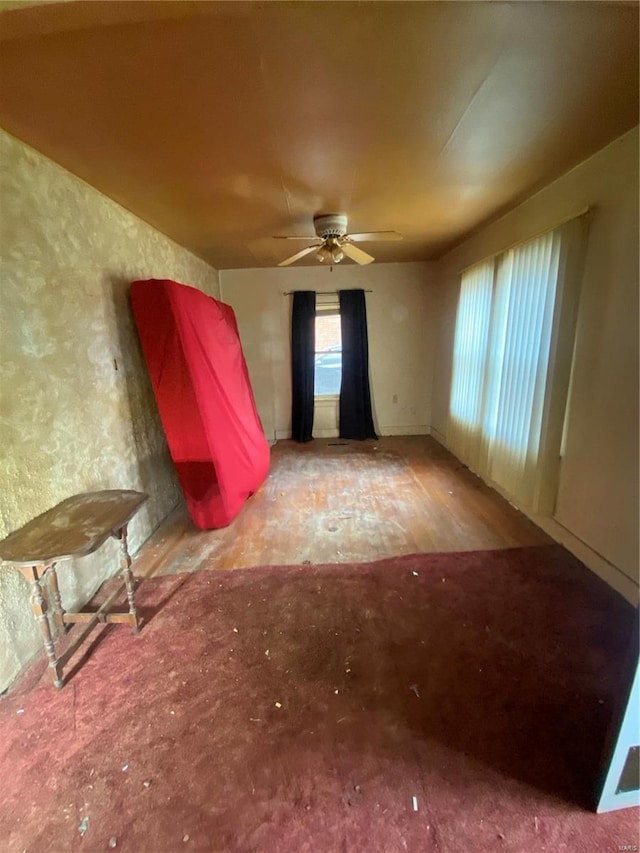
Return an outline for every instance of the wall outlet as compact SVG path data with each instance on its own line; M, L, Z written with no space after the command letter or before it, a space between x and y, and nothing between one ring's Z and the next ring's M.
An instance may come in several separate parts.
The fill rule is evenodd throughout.
M392 397L392 402L393 404L397 404L398 402L398 395L396 394L395 393Z

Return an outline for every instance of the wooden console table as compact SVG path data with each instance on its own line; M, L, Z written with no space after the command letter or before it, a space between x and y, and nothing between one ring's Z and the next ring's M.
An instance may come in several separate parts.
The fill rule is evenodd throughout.
M31 585L31 603L34 615L39 623L54 685L60 689L63 685L63 668L89 633L99 622L116 622L132 624L134 634L139 632L139 622L134 599L135 587L127 541L127 525L144 502L148 499L148 495L132 490L109 490L82 494L69 498L25 525L0 542L0 569L11 565L20 570ZM61 561L88 555L98 549L110 536L120 540L122 584L97 611L65 612L62 605L55 565ZM49 578L53 600L52 617L59 634L63 634L71 622L87 623L86 627L72 645L58 657L47 615L47 602L41 583L44 578ZM127 612L111 612L108 607L126 589L129 608Z

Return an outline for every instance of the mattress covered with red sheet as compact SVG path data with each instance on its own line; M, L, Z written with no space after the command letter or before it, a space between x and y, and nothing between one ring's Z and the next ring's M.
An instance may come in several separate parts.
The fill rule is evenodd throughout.
M216 528L228 525L238 513L249 496L257 490L268 474L270 453L257 410L232 308L191 287L168 280L134 281L130 290L132 308L169 448L192 519L200 529Z

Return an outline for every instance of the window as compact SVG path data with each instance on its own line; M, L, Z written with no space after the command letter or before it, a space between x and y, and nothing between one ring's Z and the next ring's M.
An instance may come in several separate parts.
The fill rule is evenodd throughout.
M338 395L340 391L342 371L342 349L340 315L338 310L333 307L325 309L319 307L316 314L315 325L315 353L314 392L315 396L327 396Z
M497 485L520 504L550 515L553 509L559 469L560 445L567 399L584 242L586 238L586 217L581 217L467 270L462 277L454 342L453 365L447 440L452 450L476 472Z
M477 453L481 450L478 434L481 429L485 370L487 358L494 283L494 259L476 265L463 275L459 300L454 343L453 378L451 391L448 435L450 443L459 455L473 467L478 467Z

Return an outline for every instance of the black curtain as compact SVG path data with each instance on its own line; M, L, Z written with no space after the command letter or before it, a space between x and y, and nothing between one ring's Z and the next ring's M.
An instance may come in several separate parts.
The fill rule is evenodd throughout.
M377 438L374 428L372 415L368 360L368 341L365 296L364 290L360 289L339 291L342 343L342 381L339 402L339 434L341 438L361 440L371 438Z
M315 291L294 291L293 296L292 319L292 343L291 356L292 378L292 439L299 442L311 441L314 416L314 367L315 345Z

